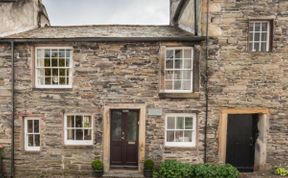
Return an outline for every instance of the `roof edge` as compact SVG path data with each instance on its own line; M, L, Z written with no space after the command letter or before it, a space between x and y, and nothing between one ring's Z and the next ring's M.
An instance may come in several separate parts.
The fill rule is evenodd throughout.
M12 41L21 43L36 42L156 42L169 41L190 42L200 42L205 40L206 38L202 36L192 36L190 37L89 37L69 38L0 38L0 43L3 42L3 43Z

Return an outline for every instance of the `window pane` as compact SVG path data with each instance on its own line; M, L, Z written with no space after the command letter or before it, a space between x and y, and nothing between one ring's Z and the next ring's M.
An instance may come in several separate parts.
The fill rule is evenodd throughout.
M64 58L60 58L59 61L59 67L65 67L65 59Z
M173 82L171 81L165 81L165 89L168 90L173 90Z
M50 58L45 58L45 62L43 63L45 63L45 67L50 67Z
M255 23L255 31L260 31L260 28L261 24L259 23Z
M183 142L183 131L175 131L175 142Z
M52 57L57 58L58 56L58 50L56 49L52 49Z
M70 67L70 58L66 58L66 67Z
M268 29L268 23L262 23L262 31L267 31Z
M184 142L192 142L192 131L185 131L184 134Z
M173 71L172 70L170 71L165 71L165 79L171 79L169 80L173 79Z
M65 57L65 50L64 49L60 49L59 52L59 57Z
M182 71L183 77L183 79L191 79L191 77L192 71L190 70L188 71Z
M167 136L166 140L168 141L166 142L174 142L174 131L167 131L167 135L165 136Z
M175 71L174 74L174 79L181 79L182 78L181 71Z
M27 131L28 129L28 133L33 133L33 120L29 120L26 122L28 122L27 127L28 125Z
M66 57L70 57L71 55L71 51L72 50L68 49L66 51Z
M184 68L187 69L192 69L191 64L192 63L191 59L188 59L184 60Z
M75 133L74 135L75 132L74 131L76 130L72 129L67 129L67 139L70 140L75 140L76 138L75 137Z
M267 43L261 43L261 51L267 51Z
M176 123L176 129L184 129L184 117L177 117L176 121L177 125Z
M184 52L184 58L191 58L192 57L191 54L191 49L185 49Z
M173 69L173 60L166 60L166 69Z
M53 58L52 61L52 67L57 67L58 65L58 59L57 58Z
M181 81L175 81L174 84L174 90L180 90L181 88Z
M49 69L45 68L45 76L46 76L50 77L51 75L51 70L53 69Z
M91 128L91 117L89 116L84 116L83 119L83 127L86 128Z
M128 142L136 142L137 138L137 128L138 122L137 118L138 116L137 112L128 112L127 123L128 121L127 126L127 138Z
M267 41L267 33L262 33L262 39L260 40L264 41Z
M58 76L53 76L52 79L52 84L58 84L59 80L58 82Z
M260 33L255 33L254 36L254 41L260 41Z
M33 146L34 145L33 142L33 134L29 134L28 137L28 146Z
M83 130L81 129L76 129L76 140L83 140Z
M50 49L45 49L45 58L50 58Z
M74 127L74 116L67 116L67 127Z
M191 80L189 81L183 81L183 90L191 90L192 87L191 82L192 84Z
M39 126L40 128L39 124L39 120L34 120L34 133L39 133Z
M259 43L254 43L254 51L259 51Z
M59 84L61 85L65 85L66 84L65 79L65 77L60 77L59 81L60 79Z
M182 50L180 49L176 49L175 52L175 58L178 59L182 58Z
M252 32L250 32L249 35L249 41L252 42L253 40L254 33Z
M91 132L93 131L86 129L84 131L84 140L91 140L92 139L92 135Z
M119 140L121 139L122 123L122 118L121 120L122 116L121 117L122 113L118 111L115 111L111 114L113 114L112 118L113 118L111 121L111 138L114 140Z
M38 57L37 60L37 66L40 67L44 67L44 58L40 57Z
M173 52L175 51L171 50L166 50L166 58L169 59L173 59Z
M253 43L251 43L253 42L249 43L249 51L253 51Z
M193 118L191 117L186 117L185 120L185 129L192 129L193 127Z
M252 32L253 31L254 23L253 22L249 24L249 31Z
M83 127L82 122L82 116L76 116L76 127L81 128Z
M182 67L182 60L181 59L177 59L176 61L175 59L175 69L181 69Z
M41 135L37 134L35 135L34 136L35 141L34 146L35 146L39 147L40 145L40 136Z
M175 129L175 118L173 117L168 117L167 120L167 129Z
M45 77L45 85L50 85L51 83L51 77Z

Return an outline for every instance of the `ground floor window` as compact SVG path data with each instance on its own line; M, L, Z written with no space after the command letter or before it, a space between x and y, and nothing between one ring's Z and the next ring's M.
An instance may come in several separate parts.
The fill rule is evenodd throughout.
M195 114L191 114L177 113L174 114L170 113L172 114L167 114L165 118L165 146L188 147L197 145L196 144L196 116Z
M93 123L91 115L81 114L69 114L65 115L65 122L64 126L65 134L65 144L68 145L92 145L93 143Z
M28 117L24 119L24 140L25 150L28 151L40 151L40 119L38 118L32 118Z

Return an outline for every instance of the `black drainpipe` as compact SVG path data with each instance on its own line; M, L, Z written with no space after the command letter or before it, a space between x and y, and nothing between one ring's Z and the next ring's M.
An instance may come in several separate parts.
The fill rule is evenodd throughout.
M15 127L14 123L15 119L15 76L14 53L14 41L11 41L11 47L12 69L12 99L11 97L12 103L12 130L11 147L11 168L10 177L13 178L15 174L14 153L15 152L14 145L14 141Z
M198 17L197 4L197 0L194 0L194 25L195 33L194 31L196 37L197 35L198 37Z
M209 32L208 34L209 26L209 0L206 0L206 35L206 43L205 60L205 103L206 101L205 108L205 119L204 136L204 163L207 163L207 138L208 120L208 102L209 98L208 93L208 58L209 52L208 47L209 43L208 45L209 36L208 38Z

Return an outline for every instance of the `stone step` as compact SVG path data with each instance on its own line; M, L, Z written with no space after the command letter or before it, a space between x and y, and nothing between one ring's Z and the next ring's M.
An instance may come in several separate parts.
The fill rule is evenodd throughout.
M123 170L119 169L121 170L115 169L117 170L111 170L107 173L106 173L102 176L105 178L144 178L143 173L136 170Z

